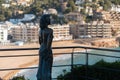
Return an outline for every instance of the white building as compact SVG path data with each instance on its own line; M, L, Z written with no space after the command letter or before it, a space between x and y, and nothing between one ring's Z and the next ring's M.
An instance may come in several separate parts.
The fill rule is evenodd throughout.
M76 0L75 4L77 5L81 4L85 2L85 0ZM92 0L88 0L91 2L92 2Z
M19 21L29 21L33 19L35 19L36 16L33 14L24 14L24 18Z
M53 14L57 15L58 14L57 10L53 8L49 8L48 10L44 10L43 13L46 14Z
M59 25L55 24L57 25L50 25L49 27L54 30L53 31L54 38L53 39L54 41L63 40L71 40L72 39L72 35L70 35L70 26L68 25Z
M8 38L8 32L7 28L4 28L1 24L0 27L0 43L4 44L2 43L8 43L7 36Z
M111 11L113 11L120 12L120 5L112 5Z
M18 19L10 19L9 21L14 24L16 24L23 21L30 21L34 19L35 19L36 16L33 14L24 14L24 17L22 19L16 18Z
M3 7L6 8L10 7L10 4L2 4Z
M84 3L85 0L76 0L75 4L78 4L76 5Z

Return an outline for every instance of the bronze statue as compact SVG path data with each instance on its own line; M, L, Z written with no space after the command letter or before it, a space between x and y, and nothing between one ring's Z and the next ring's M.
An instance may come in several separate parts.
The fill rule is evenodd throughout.
M37 80L51 80L52 77L51 76L52 67L53 61L53 56L51 46L53 38L53 30L49 28L48 27L49 23L50 25L50 15L48 14L46 14L42 16L40 20L40 26L39 39L39 43L41 46L39 50L39 65L37 75Z

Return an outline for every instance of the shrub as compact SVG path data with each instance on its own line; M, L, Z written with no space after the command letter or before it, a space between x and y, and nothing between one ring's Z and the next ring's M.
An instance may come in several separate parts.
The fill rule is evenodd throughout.
M13 77L12 80L28 80L30 79L25 79L25 77L23 76L15 76L17 77Z
M94 78L94 80L119 80L120 78L119 74L120 76L120 61L117 61L112 63L106 62L103 60L100 61L93 65L87 67L85 66L78 66L73 69L72 72L67 72L69 73L62 74L57 77L57 80L86 80L85 77L87 74L88 76L88 78ZM88 70L87 72L85 71Z

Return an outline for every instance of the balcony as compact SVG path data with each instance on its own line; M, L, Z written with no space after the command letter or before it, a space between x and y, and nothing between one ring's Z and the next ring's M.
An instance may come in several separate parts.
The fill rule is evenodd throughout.
M94 64L97 60L98 61L103 58L104 59L108 61L109 63L109 61L112 62L116 60L120 60L120 50L116 49L112 49L98 48L91 47L79 46L70 46L68 47L53 47L53 52L54 50L58 50L60 51L64 49L64 50L68 49L67 50L66 52L58 53L52 53L56 56L57 55L66 55L63 57L67 56L67 59L69 56L69 60L68 62L63 64L59 64L59 63L55 65L54 63L53 68L53 69L56 68L54 69L59 69L61 67L69 67L69 71L70 70L72 71L74 67L75 66L79 66L84 65L86 68L85 67L86 71L85 73L87 74L84 76L80 76L83 78L85 78L85 80L99 80L99 79L91 77L89 77L89 71L88 66ZM37 52L39 48L16 48L14 49L0 49L0 53L5 52L3 51L7 52L6 51L8 52L19 51L30 51L37 50ZM12 58L27 57L31 57L38 56L38 54L28 54L26 55L10 55L0 56L0 59L8 58L8 57ZM21 70L24 69L35 69L38 67L16 67L14 68L2 68L1 67L0 72L5 71ZM95 68L100 68L102 70L108 70L109 72L112 71L116 72L120 72L120 70L111 68L97 67ZM54 77L53 76L53 80L55 80L58 78ZM93 56L96 57L96 61L93 58ZM77 63L75 59L75 58L78 58ZM74 76L74 75L75 74L71 75ZM82 59L82 63L81 61ZM119 80L118 78L117 80ZM99 58L100 57L102 58Z

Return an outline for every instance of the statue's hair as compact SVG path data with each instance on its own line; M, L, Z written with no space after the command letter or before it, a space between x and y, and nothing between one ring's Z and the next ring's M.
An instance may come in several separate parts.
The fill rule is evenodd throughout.
M47 27L50 23L50 14L45 14L41 16L40 23L40 28L43 29Z

